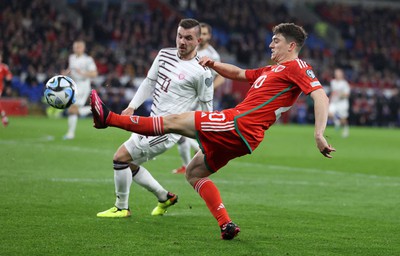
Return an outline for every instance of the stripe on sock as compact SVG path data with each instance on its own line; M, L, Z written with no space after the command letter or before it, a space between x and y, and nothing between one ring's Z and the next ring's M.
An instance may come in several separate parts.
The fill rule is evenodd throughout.
M198 180L195 185L194 188L195 189L198 194L201 188L206 182L211 181L207 178L203 178L199 180Z
M121 170L125 169L129 167L129 163L117 161L113 160L113 164L114 170Z
M153 117L153 122L154 132L156 135L160 135L163 134L162 119L162 117Z

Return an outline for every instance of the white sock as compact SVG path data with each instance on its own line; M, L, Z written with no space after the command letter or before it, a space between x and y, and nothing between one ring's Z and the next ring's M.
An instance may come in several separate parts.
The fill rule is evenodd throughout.
M335 129L339 129L340 127L340 120L338 118L334 118L333 122L334 122Z
M67 136L70 136L74 137L77 124L78 120L78 115L74 114L73 115L69 115L68 118L68 129Z
M345 124L347 125L344 125L342 133L342 136L346 138L347 137L349 136L349 125Z
M79 115L83 117L84 117L90 114L91 112L91 107L89 106L85 106L80 108L79 109Z
M191 146L188 138L185 138L183 142L182 143L178 143L178 151L181 157L183 165L186 167L189 163L191 159Z
M168 198L167 197L168 191L163 188L154 178L147 169L142 166L140 166L140 168L138 172L133 176L133 179L136 183L145 188L154 194L158 199L158 201L162 202L167 200Z
M187 139L189 142L191 148L196 151L196 152L200 150L199 144L198 143L196 139L188 138Z
M132 173L130 168L129 167L121 170L114 170L114 177L115 187L116 199L115 206L120 209L128 209L129 205L128 201L130 192L130 187L132 183Z

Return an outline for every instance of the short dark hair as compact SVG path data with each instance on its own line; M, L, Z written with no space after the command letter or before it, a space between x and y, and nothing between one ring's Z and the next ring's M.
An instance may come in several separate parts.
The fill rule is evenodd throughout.
M203 28L207 28L207 29L210 35L211 33L212 35L212 28L209 24L202 22L201 24L200 22L200 27Z
M293 23L282 23L273 27L273 33L274 35L278 34L282 34L282 35L288 42L294 41L299 49L300 50L303 46L307 38L307 34L303 27L297 25Z
M197 27L198 33L198 37L200 37L200 24L197 20L189 18L185 19L183 19L179 22L179 26L184 28L185 29L190 29L196 27Z

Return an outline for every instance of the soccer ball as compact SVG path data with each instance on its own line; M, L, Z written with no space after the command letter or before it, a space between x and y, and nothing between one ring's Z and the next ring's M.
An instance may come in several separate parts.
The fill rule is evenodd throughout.
M62 75L58 75L53 77L48 80L45 86L44 96L48 104L53 107L59 109L65 109L75 102L75 96L77 88L76 83L69 77Z

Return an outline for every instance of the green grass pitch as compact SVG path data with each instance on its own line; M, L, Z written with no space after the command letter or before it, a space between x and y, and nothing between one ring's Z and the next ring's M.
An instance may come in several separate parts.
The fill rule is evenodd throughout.
M114 205L114 194L112 156L118 146L128 138L129 133L113 128L98 131L92 127L91 119L79 119L76 140L64 142L61 138L66 130L67 119L49 119L42 117L10 117L10 127L0 129L0 255L247 255L400 255L400 129L357 128L351 127L351 136L346 139L340 138L340 133L329 127L326 133L331 144L337 149L333 159L326 159L317 150L314 143L312 126L277 125L267 131L265 140L253 154L232 161L225 167L211 177L218 186L230 216L242 228L239 236L232 241L220 240L219 228L202 200L185 180L183 175L172 175L170 171L181 164L176 147L145 165L165 188L179 195L179 201L164 217L153 217L149 214L158 202L152 194L135 184L131 188L130 205L133 217L122 219L99 219L95 214Z

